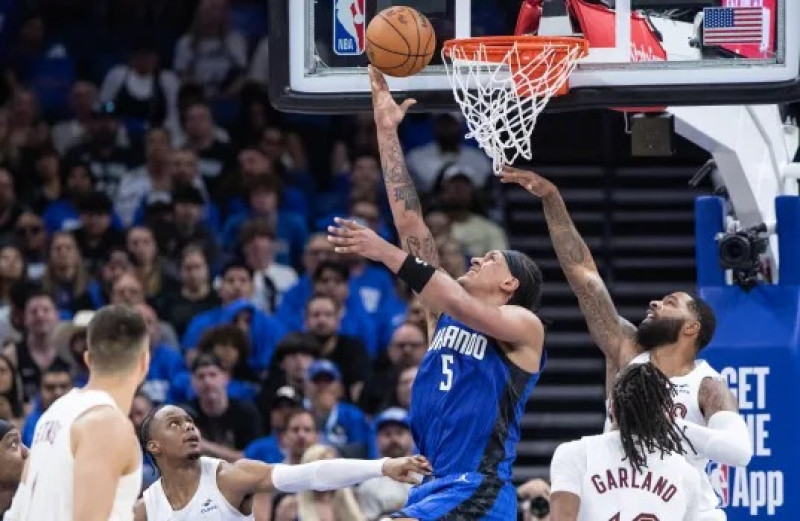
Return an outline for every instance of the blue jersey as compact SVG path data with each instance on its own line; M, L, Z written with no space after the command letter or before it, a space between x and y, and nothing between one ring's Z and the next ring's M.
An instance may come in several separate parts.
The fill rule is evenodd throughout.
M512 465L516 457L516 445L520 438L520 423L525 404L541 373L531 374L521 369L508 359L496 340L472 329L448 316L442 314L427 353L422 361L412 388L410 419L414 440L421 454L427 457L433 466L435 477L467 473L478 473L504 481L511 480ZM540 370L544 368L545 358L543 354Z

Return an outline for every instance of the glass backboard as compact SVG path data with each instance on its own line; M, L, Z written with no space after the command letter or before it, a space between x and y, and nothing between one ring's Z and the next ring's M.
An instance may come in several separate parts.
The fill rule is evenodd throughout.
M581 35L589 40L590 54L580 62L569 80L570 94L550 101L549 110L601 107L771 103L800 99L800 0L530 0L539 16L528 17L525 32L543 35ZM389 78L390 87L400 95L417 97L420 109L437 110L454 108L452 93L438 50L446 39L476 36L514 34L521 2L515 0L277 0L270 7L270 84L272 99L279 109L336 113L370 109L363 30L377 12L392 5L408 5L426 14L436 29L439 46L431 66L411 78ZM363 12L363 25L340 18Z

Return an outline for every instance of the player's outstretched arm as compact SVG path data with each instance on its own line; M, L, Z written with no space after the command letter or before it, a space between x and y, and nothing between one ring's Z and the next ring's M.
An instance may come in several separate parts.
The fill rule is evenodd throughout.
M504 166L500 182L518 184L533 195L541 199L549 233L561 267L570 285L577 297L592 338L608 358L619 368L629 362L620 358L631 356L623 353L626 342L633 337L635 330L633 325L619 315L597 268L591 253L575 226L568 212L565 204L557 188L552 182L533 172Z
M407 99L400 106L394 101L383 74L371 65L369 71L372 93L372 100L384 182L394 222L399 234L402 249L435 267L439 267L438 251L434 239L423 218L420 201L412 180L408 172L397 132L397 128L403 119L407 110L416 102L412 99ZM432 321L434 328L438 315L435 310L429 310L429 331Z
M386 476L403 483L418 484L418 476L431 474L432 469L427 459L422 456L412 456L399 458L386 458L379 460L337 459L321 460L305 464L295 465L271 465L258 461L243 459L231 465L226 465L220 473L218 481L221 489L229 498L240 499L252 494L276 491L291 493L310 490L321 491L334 490L355 485L372 478Z
M105 521L109 519L112 509L117 487L121 476L129 474L139 463L138 446L132 424L117 409L110 407L98 407L87 412L73 423L71 434L71 447L74 459L73 482L73 520L78 521Z
M753 453L753 446L748 427L738 411L738 402L724 381L706 377L701 383L698 396L698 402L706 420L707 426L702 426L680 419L675 420L681 427L697 453L721 463L734 466L745 466L749 463Z
M508 343L516 347L520 346L541 345L544 333L542 325L537 316L518 306L505 306L497 307L471 295L456 281L449 276L428 266L426 280L407 280L408 277L416 279L418 275L405 275L409 268L404 266L405 262L425 264L423 259L416 258L379 237L374 231L351 220L336 218L337 227L330 226L328 240L334 244L336 253L355 253L383 264L411 286L431 308L438 309L471 327L497 339Z

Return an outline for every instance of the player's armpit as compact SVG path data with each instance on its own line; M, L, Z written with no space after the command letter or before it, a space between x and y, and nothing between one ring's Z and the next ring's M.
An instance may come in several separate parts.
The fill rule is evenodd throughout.
M139 453L132 425L116 408L104 406L89 410L74 422L71 431L71 446L74 460L73 481L73 520L78 521L106 521L111 513L117 488L121 477L133 471L139 463Z

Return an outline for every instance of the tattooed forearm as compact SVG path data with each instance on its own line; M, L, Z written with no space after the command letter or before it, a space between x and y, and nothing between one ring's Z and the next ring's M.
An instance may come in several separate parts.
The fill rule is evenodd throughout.
M563 201L558 193L543 200L543 208L556 254L564 270L575 264L585 264L589 267L596 269L590 252L588 248L575 227Z
M405 211L411 211L421 213L421 205L416 190L413 185L400 185L394 187L394 202L405 202Z
M429 234L424 237L410 236L406 238L404 250L410 254L415 256L433 266L438 266L438 250L434 238Z
M622 342L634 335L635 329L630 323L619 317L612 300L603 282L596 274L582 281L570 280L572 288L578 299L580 307L587 323L588 328L593 340L604 353L608 357L612 359L614 363L620 363L617 359Z

